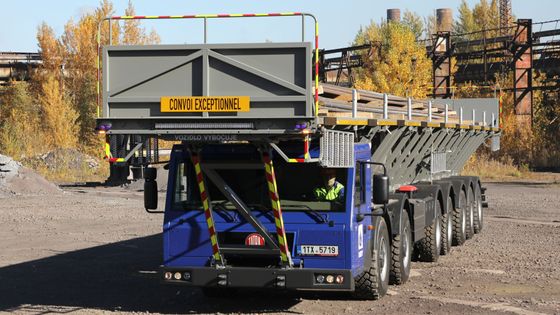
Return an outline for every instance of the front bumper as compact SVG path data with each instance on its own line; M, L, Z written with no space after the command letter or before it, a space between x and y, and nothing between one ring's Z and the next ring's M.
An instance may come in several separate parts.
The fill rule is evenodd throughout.
M244 267L226 267L222 268L210 267L161 267L161 278L164 283L200 287L226 287L249 288L267 288L301 290L354 291L354 283L351 270L305 269L254 268ZM332 275L336 279L337 276L342 276L344 280L340 283L333 282L331 285L325 281L321 284L317 280L318 275L323 275L326 279L328 275ZM171 279L165 279L166 272L171 272L174 276L177 272L181 274L181 278L176 280L173 276ZM188 277L182 276L188 272Z

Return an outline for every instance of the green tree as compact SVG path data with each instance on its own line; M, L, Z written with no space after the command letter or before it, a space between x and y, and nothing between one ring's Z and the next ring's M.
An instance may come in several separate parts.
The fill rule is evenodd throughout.
M423 34L424 34L424 23L422 19L417 13L407 10L406 10L403 15L402 24L410 28L414 35L416 39L417 40L421 39Z

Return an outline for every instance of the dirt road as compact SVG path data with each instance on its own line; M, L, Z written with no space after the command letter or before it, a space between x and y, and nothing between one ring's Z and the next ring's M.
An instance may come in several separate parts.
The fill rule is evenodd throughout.
M0 199L0 312L33 313L56 312L90 312L213 313L273 313L355 314L364 313L431 314L464 313L473 314L499 313L508 314L560 314L560 186L535 183L487 184L490 208L486 210L485 230L461 247L454 247L450 256L442 256L438 263L413 263L412 279L404 286L391 286L389 295L378 301L351 301L331 294L258 292L248 292L234 298L207 299L196 289L161 286L156 272L161 256L161 215L149 215L142 210L142 196L140 192L118 188L86 187L65 187L64 194L55 196L13 197Z

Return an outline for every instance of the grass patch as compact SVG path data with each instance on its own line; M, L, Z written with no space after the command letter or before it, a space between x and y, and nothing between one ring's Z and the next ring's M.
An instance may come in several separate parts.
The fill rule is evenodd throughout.
M511 158L504 158L500 160L493 158L486 154L477 154L472 156L466 164L461 173L461 175L468 176L478 176L483 180L509 180L523 178L529 174L529 169L525 166L520 167L515 165Z
M83 153L75 149L58 149L54 151L21 160L22 164L34 170L50 181L59 183L76 182L105 181L109 174L109 170L108 163L97 158Z

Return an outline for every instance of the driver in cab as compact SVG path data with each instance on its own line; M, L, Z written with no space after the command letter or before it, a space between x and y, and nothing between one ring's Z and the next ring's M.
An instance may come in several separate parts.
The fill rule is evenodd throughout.
M344 195L344 186L336 180L336 169L328 168L322 168L320 172L323 181L323 185L318 187L314 189L313 194L317 201L343 201Z

